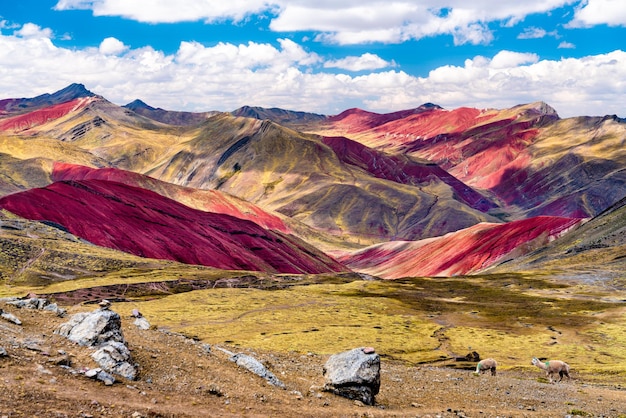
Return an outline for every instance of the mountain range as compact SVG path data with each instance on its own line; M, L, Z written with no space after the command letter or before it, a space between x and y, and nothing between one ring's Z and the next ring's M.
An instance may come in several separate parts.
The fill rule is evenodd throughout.
M503 109L463 108L448 110L431 103L385 115L353 108L332 116L273 108L243 107L230 112L182 112L153 108L138 99L121 107L75 83L60 91L31 98L0 99L0 205L4 219L14 216L50 224L81 239L82 245L98 245L149 259L169 260L221 269L297 274L341 273L354 272L392 279L410 276L448 276L525 269L593 269L597 254L602 257L604 267L612 271L625 270L626 122L615 115L561 119L556 110L541 101ZM7 238L6 247L19 246Z

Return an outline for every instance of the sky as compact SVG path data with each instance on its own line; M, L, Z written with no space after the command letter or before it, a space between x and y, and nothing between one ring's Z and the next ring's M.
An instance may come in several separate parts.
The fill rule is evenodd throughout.
M72 83L83 83L87 89L121 106L139 98L155 108L190 111L231 111L245 105L279 108L333 115L354 107L380 113L414 108L428 102L450 109L465 107L506 109L516 105L542 101L555 108L561 117L616 115L626 118L626 0L165 0L0 0L0 99L30 97L57 91Z

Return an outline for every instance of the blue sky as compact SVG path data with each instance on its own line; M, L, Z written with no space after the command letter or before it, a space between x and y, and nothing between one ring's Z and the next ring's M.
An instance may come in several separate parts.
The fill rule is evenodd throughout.
M231 110L244 105L274 107L333 115L353 106L380 113L411 108L430 101L449 109L459 107L502 108L542 100L554 107L561 116L625 114L624 101L626 90L626 1L620 0L413 0L217 0L21 0L0 2L0 98L29 97L49 93L76 82L120 105L138 98L155 107L188 111Z

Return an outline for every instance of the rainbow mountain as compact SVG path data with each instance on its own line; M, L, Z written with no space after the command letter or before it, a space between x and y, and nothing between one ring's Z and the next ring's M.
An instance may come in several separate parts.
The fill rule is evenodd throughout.
M542 263L531 255L555 246L592 224L616 238L582 246L571 241L569 249L577 254L602 251L616 270L624 266L624 197L626 193L626 122L615 115L560 119L556 110L541 102L500 109L463 108L447 110L431 103L385 115L353 108L332 116L280 109L245 107L229 112L208 111L201 113L173 111L150 107L139 99L120 107L74 83L61 91L32 98L0 99L0 207L4 214L51 224L89 243L150 259L169 260L221 269L297 274L344 273L351 271L391 279L409 276L445 276L471 274L493 269L524 268L530 263L539 269ZM616 220L607 227L607 210Z

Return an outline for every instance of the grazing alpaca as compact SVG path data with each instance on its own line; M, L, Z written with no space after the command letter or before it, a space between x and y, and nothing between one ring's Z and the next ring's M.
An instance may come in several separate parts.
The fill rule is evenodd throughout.
M480 374L484 373L489 370L491 371L491 375L496 375L496 373L497 363L495 359L491 358L487 358L482 360L478 362L476 369L475 374Z
M541 369L546 371L546 375L549 379L551 383L554 383L552 376L555 374L559 374L559 383L562 379L565 375L568 379L571 379L569 373L569 365L563 361L557 360L551 360L544 362L540 361L534 356L531 363L537 367Z

